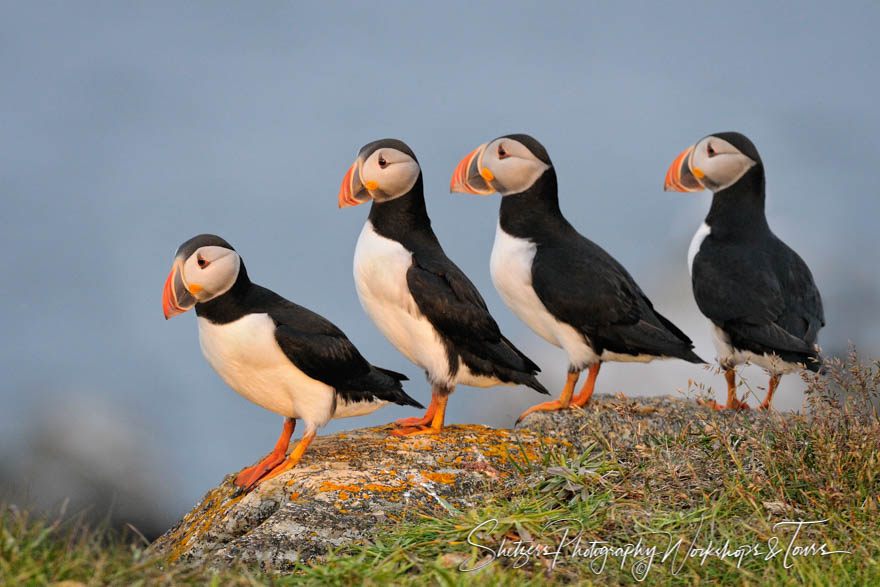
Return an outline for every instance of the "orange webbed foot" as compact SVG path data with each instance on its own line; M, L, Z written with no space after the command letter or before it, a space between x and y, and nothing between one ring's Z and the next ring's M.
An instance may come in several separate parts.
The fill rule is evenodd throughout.
M430 425L430 424L433 419L433 414L427 415L420 417L413 417L405 418L395 421L394 424L398 426L407 428L410 427L422 427Z
M254 480L244 488L244 492L248 493L252 491L260 484L296 467L302 458L303 455L315 436L315 431L307 432L307 433L300 441L288 457L265 474Z
M553 400L533 406L527 410L517 419L516 424L520 423L526 416L534 412L541 411L556 411L569 408L569 404L561 402L560 400Z
M253 485L277 466L284 461L285 457L284 453L278 454L273 453L254 466L246 468L239 473L234 481L235 485L243 489Z
M277 466L284 461L289 441L295 428L295 421L291 418L286 418L282 432L272 452L256 465L246 468L239 473L233 483L239 488L236 491L236 496L243 491L248 491L254 487L258 482Z
M737 411L741 411L750 409L750 405L737 399L734 399L731 405L724 405L720 404L714 400L708 400L696 399L697 403L702 406L708 407L715 410L719 410L732 409Z
M714 410L721 410L725 409L725 406L720 404L714 400L702 400L704 399L696 399L697 404L706 407L710 408Z
M410 428L414 427L419 428L430 426L434 418L440 405L439 399L436 393L432 393L432 399L424 415L420 417L413 417L405 418L395 421L394 424L401 427ZM445 399L443 402L445 408Z
M440 388L435 385L432 389L432 400L424 416L420 418L408 418L395 422L403 428L390 431L390 435L399 436L428 435L439 434L443 427L446 406L451 389Z

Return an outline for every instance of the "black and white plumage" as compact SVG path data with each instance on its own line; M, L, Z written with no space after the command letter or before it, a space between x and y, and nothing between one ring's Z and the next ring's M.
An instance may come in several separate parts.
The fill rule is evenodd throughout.
M711 189L714 194L709 214L689 245L688 259L694 295L700 311L711 321L713 338L721 365L728 373L728 408L749 407L735 397L734 366L749 361L764 367L772 375L767 398L760 407L768 409L781 375L804 367L816 372L821 366L816 344L818 332L825 324L821 297L806 262L771 231L765 215L765 173L763 163L753 143L741 133L725 132L705 137L678 156L667 172L665 190L690 192Z
M522 384L543 393L548 393L535 377L540 368L503 336L477 289L458 267L447 257L431 227L425 204L421 171L414 154L405 143L393 139L383 139L364 146L343 180L339 200L340 208L373 200L371 211L357 243L354 260L354 276L359 298L366 312L389 341L408 359L425 370L432 387L432 403L424 418L407 420L400 423L414 428L405 432L435 432L441 428L446 398L457 384L485 387L502 384Z
M538 141L528 135L512 134L490 141L463 158L452 177L451 191L487 195L498 191L502 196L499 219L490 267L493 281L501 296L516 315L545 340L564 349L570 362L569 378L560 400L539 405L529 411L566 408L571 403L583 406L591 396L599 364L604 361L647 362L660 358L678 358L697 363L703 362L694 352L690 339L668 319L659 314L626 269L602 248L580 234L564 217L559 207L556 172L545 149ZM591 367L590 376L580 395L572 402L571 396L578 372Z
M183 243L177 251L173 267L165 286L163 307L167 319L194 306L198 319L200 345L206 359L226 383L245 398L292 421L298 419L305 423L304 440L309 439L331 419L369 414L388 402L423 407L403 391L401 383L407 376L371 365L358 351L341 330L321 316L251 282L240 256L224 239L213 235L199 235ZM251 487L270 471L264 467L239 476L240 486Z

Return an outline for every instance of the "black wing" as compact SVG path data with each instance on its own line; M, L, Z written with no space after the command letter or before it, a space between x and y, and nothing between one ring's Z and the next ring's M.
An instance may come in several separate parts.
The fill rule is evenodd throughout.
M607 350L619 353L678 357L693 362L703 362L693 351L690 339L670 321L655 311L651 303L624 267L599 246L572 229L563 239L539 245L532 266L532 285L540 300L555 318L572 326L586 336L597 355Z
M413 254L413 262L407 273L407 285L419 309L439 333L452 344L456 353L462 356L471 369L496 376L506 381L524 384L543 393L549 393L534 377L539 367L504 337L475 286L455 264L441 253L428 254ZM457 369L457 362L450 367Z
M825 323L821 298L810 271L805 262L790 248L772 234L767 238L747 245L722 242L709 236L704 240L692 266L692 282L694 295L701 312L731 336L731 341L735 347L759 353L772 352L789 361L804 362L809 368L816 365L811 359L818 356L814 348L819 330Z
M423 407L403 392L400 381L408 379L405 375L373 366L363 356L339 328L318 314L285 299L264 288L254 286L250 306L266 311L276 325L275 338L283 352L292 363L307 375L332 387L347 401L366 401L383 400L405 405Z

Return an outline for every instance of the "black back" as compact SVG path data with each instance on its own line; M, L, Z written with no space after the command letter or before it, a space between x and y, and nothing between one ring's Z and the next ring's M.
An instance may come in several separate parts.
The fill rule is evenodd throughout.
M524 384L542 393L549 393L534 376L541 369L502 335L477 289L461 270L447 257L431 227L425 204L421 172L411 190L403 196L382 202L373 202L368 218L377 234L398 242L412 254L412 264L407 273L407 284L418 308L440 334L445 345L451 374L457 373L460 357L474 374L496 377L505 382Z
M195 309L197 315L215 324L227 324L250 314L267 313L276 325L275 339L288 359L305 374L334 388L337 394L349 402L382 400L422 408L420 404L405 393L400 382L407 379L405 375L370 365L340 329L323 317L278 295L272 291L251 282L242 260L237 280L230 290L210 301L196 304Z
M752 142L737 133L720 133L716 135L728 141L757 162L739 181L714 195L710 210L705 221L712 231L703 241L692 265L692 283L695 299L702 313L729 335L734 347L760 354L774 353L786 361L802 363L812 370L819 370L818 355L815 349L818 332L825 324L822 300L809 268L799 255L778 238L771 230L765 217L765 178L763 165Z
M522 193L503 196L500 209L500 227L514 237L530 240L537 245L532 267L532 285L540 300L554 317L578 330L598 355L606 350L617 353L633 355L643 354L676 357L692 362L703 362L692 350L693 346L689 338L670 321L654 310L652 304L623 266L599 246L583 236L564 218L559 207L557 180L555 170L551 165L531 187ZM573 369L582 369L584 365L572 365Z

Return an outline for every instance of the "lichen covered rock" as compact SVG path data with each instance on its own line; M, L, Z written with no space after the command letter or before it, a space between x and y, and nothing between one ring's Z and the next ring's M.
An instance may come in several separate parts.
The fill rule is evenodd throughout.
M280 571L300 558L309 560L337 547L362 541L378 524L388 524L419 513L438 515L449 509L469 506L472 497L510 484L516 465L541 458L541 439L531 431L494 429L481 426L448 426L441 435L401 437L388 435L390 428L372 428L316 438L296 469L260 484L252 493L237 496L232 482L236 474L227 475L220 486L208 492L199 504L151 546L153 554L165 556L171 561L207 562L218 565L234 562L258 563ZM543 439L554 445L560 440Z
M730 411L717 412L675 397L631 398L596 395L585 409L530 414L514 431L480 426L448 426L439 436L389 436L390 427L363 429L315 439L296 469L260 484L251 494L236 496L235 473L227 476L220 486L208 492L197 506L150 547L153 554L175 561L223 566L237 561L282 571L300 560L314 559L335 548L368 540L376 528L421 514L441 515L446 511L468 507L490 492L503 490L525 479L515 471L542 462L543 452L556 447L578 452L597 439L609 449L637 447L645 435L668 437L699 433L710 427L726 437L736 437L743 426L759 427L768 416L752 412L747 415Z

